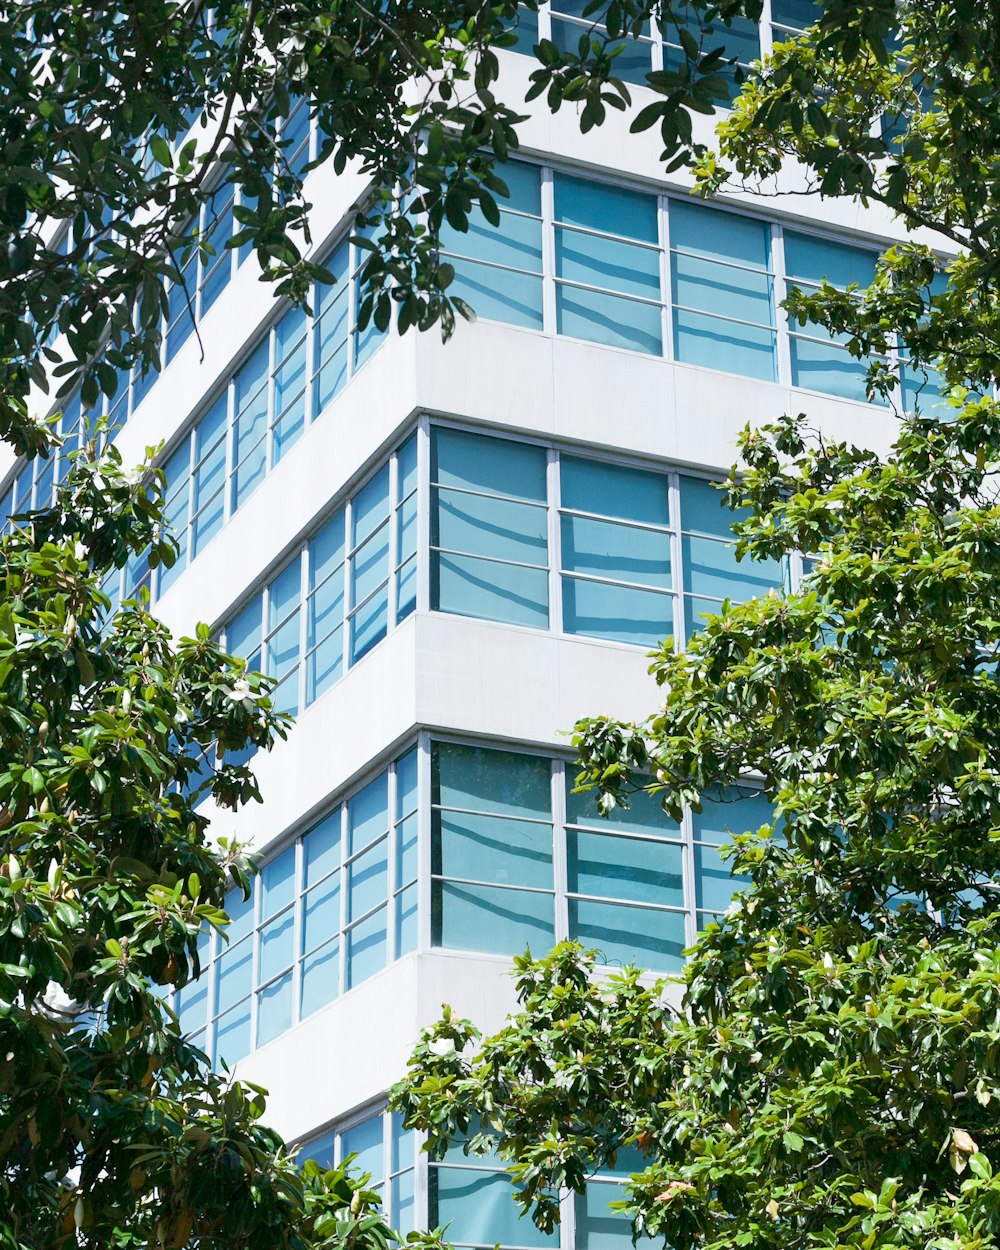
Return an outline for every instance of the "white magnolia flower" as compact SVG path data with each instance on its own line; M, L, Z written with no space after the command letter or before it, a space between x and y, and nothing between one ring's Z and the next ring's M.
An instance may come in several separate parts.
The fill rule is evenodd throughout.
M431 1052L440 1057L445 1057L455 1052L456 1047L453 1039L443 1037L434 1039L428 1043L428 1047Z
M240 678L235 681L232 687L223 687L223 691L231 701L238 703L254 702L254 696L252 692L249 680L245 678Z

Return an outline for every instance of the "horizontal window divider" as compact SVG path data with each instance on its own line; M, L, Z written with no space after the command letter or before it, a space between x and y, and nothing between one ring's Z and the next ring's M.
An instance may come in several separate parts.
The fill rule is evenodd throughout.
M360 601L350 609L346 614L345 620L351 620L387 588L388 584L388 578L381 582L379 586L367 595L364 600Z
M690 909L683 905L658 904L644 900L627 899L620 896L582 894L567 889L566 896L569 901L590 902L677 915L687 915Z
M658 533L667 536L672 536L675 531L675 527L669 524L665 525L649 522L638 521L597 512L590 512L560 504L557 510L560 516L570 516L618 526L622 528L640 530L646 532ZM665 493L667 488L666 474L663 474Z
M625 299L659 309L664 308L664 301L661 295L655 296L646 296L598 286L563 277L559 275L554 275L554 281L557 287L575 290L580 290L621 299ZM568 338L573 336L565 335L557 335L556 337ZM654 359L664 359L659 355L655 355ZM640 347L628 350L642 350ZM591 340L581 340L587 343Z
M632 582L588 573L578 572L568 568L564 568L559 571L561 576L566 579L616 587L658 594L667 597L676 597L679 592L673 587L661 587L646 583Z
M776 276L773 268L757 266L747 262L708 255L704 253L683 245L671 244L669 251L672 256L687 256L710 264L754 274L772 279ZM760 219L744 217L744 220L751 220L759 223ZM671 200L674 204L679 201Z
M444 548L432 545L430 550L443 555L480 560L512 567L517 567L529 569L541 572L549 572L550 565L536 565L493 556L482 555L475 553L452 549Z
M682 832L678 830L673 836L663 836L650 832L643 832L618 828L609 821L606 826L592 825L566 820L565 825L566 832L581 832L613 837L621 840L649 842L658 845L665 845L679 847L686 845Z
M513 273L522 276L541 279L543 275L543 269L533 270L483 257L479 257L449 249L442 249L440 254L444 259L469 263L499 271Z
M712 311L708 311L691 306L675 303L671 306L675 311L686 312L731 324L743 325L749 328L761 330L776 334L778 329L774 323L767 323L755 322L750 320Z
M552 225L557 229L592 237L610 240L653 252L660 252L664 249L658 241L642 240L609 231L574 223L563 222L554 216Z
M388 899L383 897L378 904L374 905L363 914L345 923L343 933L347 935L370 919L375 916L381 911L385 911L387 908Z
M523 816L515 814L490 812L479 809L457 807L453 805L443 805L436 803L431 803L431 809L432 813L447 813L478 816L496 816L505 821L530 824L543 828L551 829L553 824L552 818L533 817ZM435 739L444 743L445 739ZM531 754L527 750L524 754Z
M526 499L497 492L482 491L474 488L443 483L434 480L430 482L431 489L480 498L512 503L538 509L547 510L548 506L547 500L538 500ZM542 444L524 444L534 446L539 446Z
M556 892L555 887L544 887L478 880L432 873L431 879L445 884L474 886L479 888L496 889L512 892L536 894L547 897L554 897Z

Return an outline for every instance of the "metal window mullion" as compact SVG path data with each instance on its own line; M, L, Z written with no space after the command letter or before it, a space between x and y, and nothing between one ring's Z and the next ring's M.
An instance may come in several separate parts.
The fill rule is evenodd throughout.
M305 709L307 692L306 673L306 661L308 641L307 630L307 620L309 601L308 593L310 557L310 545L308 541L302 547L300 558L299 625L298 678L298 708L300 713Z
M430 520L431 498L430 476L431 450L430 419L424 413L419 420L416 433L417 443L417 467L416 566L417 587L416 612L428 612L430 608Z
M674 612L673 631L675 650L683 651L687 646L685 606L681 503L680 475L672 471L668 476L668 515L672 526L671 545L671 556Z
M550 334L556 334L557 320L555 276L554 192L554 177L552 167L547 165L541 168L540 198L542 221L543 311L543 329Z
M693 820L691 808L686 806L681 821L682 845L682 874L684 887L685 909L685 928L687 945L692 945L696 939L698 927L696 888L696 878L694 860Z
M314 317L307 319L305 336L305 362L304 367L305 383L304 424L306 428L310 427L318 415L314 410L316 388L314 375L316 348L316 342L318 335L318 318ZM315 281L311 287L313 309L318 309L319 284Z
M396 868L397 862L397 844L399 833L396 815L398 810L397 797L397 761L393 761L387 771L387 821L386 856L387 860L386 919L386 966L395 961L397 948L396 919L397 906L395 902L398 885ZM383 1175L388 1179L390 1168L385 1168Z
M196 517L195 504L195 487L197 464L197 449L196 432L197 426L194 426L187 437L189 446L187 504L187 520L185 553L186 561L190 562L194 557L193 529Z
M558 633L563 633L561 579L560 486L559 478L560 468L559 453L551 446L547 451L546 475L548 500L547 513L549 620L549 630Z
M206 998L205 1048L211 1066L214 1067L216 1057L214 1053L215 1049L214 1023L217 994L218 960L218 952L222 936L213 930L209 936L207 967L202 972L208 975Z
M251 956L250 1019L250 1033L248 1053L254 1053L257 1043L258 1005L257 985L259 981L262 902L261 877L254 878L253 889L253 922Z
M340 806L341 831L340 882L340 907L338 945L338 983L340 996L346 991L347 958L346 954L347 940L348 867L347 863L348 839L348 801L345 797Z
M349 640L350 626L352 620L351 581L353 562L351 535L352 536L354 499L352 495L344 503L344 552L343 571L344 583L343 604L342 659L341 672L346 673L350 666L351 649Z
M293 921L292 986L292 1023L297 1023L301 1018L301 987L303 972L303 962L302 955L304 928L304 894L305 890L304 869L305 859L304 838L301 834L295 841L295 889Z
M358 304L356 287L357 281L355 270L357 259L357 249L355 244L348 242L348 254L347 277L348 281L347 302L347 382L351 379L356 371L357 337L357 314Z
M541 5L537 11L538 29L539 40L550 40L552 27L551 18L551 9L546 5ZM425 1227L426 1225L418 1223L417 1227Z
M431 811L431 736L425 731L419 735L417 745L417 824L418 850L417 859L418 921L417 950L430 950L432 943L431 916L431 874L432 866L431 843L432 828Z
M398 498L398 464L399 454L398 450L390 454L388 481L388 506L389 530L387 546L388 580L386 591L386 633L391 632L396 622L396 594L398 559L398 528L400 505Z
M759 29L760 52L762 58L771 54L773 47L771 0L762 0L762 9L758 25Z
M787 386L792 384L792 377L790 339L787 315L781 306L788 293L785 262L783 230L780 224L771 222L770 227L771 251L771 265L774 296L774 312L778 359L778 382Z
M551 760L550 771L552 816L553 820L552 831L553 879L555 894L555 942L569 940L568 900L568 861L566 837L565 762L559 758Z
M564 1186L560 1189L560 1250L574 1250L577 1244L576 1231L576 1205L574 1191Z
M265 477L272 471L275 462L274 455L276 412L276 374L279 364L277 357L277 338L276 327L272 327L268 332L268 376L265 384L267 393L264 439L266 440L265 449Z
M670 266L671 253L670 246L669 198L664 195L659 197L658 218L660 249L661 317L661 332L664 358L672 361L674 357L673 315L673 297Z
M236 391L235 374L226 382L227 406L225 440L225 492L223 525L232 519L234 511L234 496L236 488L236 424L235 397Z
M195 279L193 296L191 300L192 306L190 312L194 319L196 328L201 321L202 317L201 307L203 286L205 279L205 261L200 246L205 224L205 219L207 212L207 205L203 202L199 209L196 231L197 239L195 246Z

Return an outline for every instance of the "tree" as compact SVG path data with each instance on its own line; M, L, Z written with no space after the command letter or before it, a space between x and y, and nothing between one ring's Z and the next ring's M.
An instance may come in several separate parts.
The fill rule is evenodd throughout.
M633 1145L649 1165L633 1175L628 1206L636 1227L676 1248L993 1247L1000 1243L997 1106L1000 1095L1000 800L997 651L1000 626L1000 409L997 404L995 165L999 155L996 18L963 5L848 5L832 0L815 29L777 49L719 127L720 150L698 164L707 191L734 177L780 180L790 158L814 190L888 205L911 227L930 226L963 250L951 264L917 243L889 250L869 291L793 293L788 310L848 336L855 356L869 357L871 391L892 392L878 355L895 342L952 388L950 420L908 416L888 457L824 438L799 414L744 433L726 497L750 515L734 526L744 557L809 556L802 591L723 608L679 655L667 644L652 660L662 702L641 725L589 719L576 726L581 778L606 812L640 788L659 795L668 814L758 783L774 804L774 822L735 837L731 863L749 885L699 939L683 976L679 1008L665 983L596 969L594 956L571 946L517 961L519 1012L490 1038L448 1014L423 1036L394 1100L437 1150L478 1123L471 1151L492 1135L510 1166L520 1204L545 1229L557 1221L560 1186L581 1191L587 1175Z

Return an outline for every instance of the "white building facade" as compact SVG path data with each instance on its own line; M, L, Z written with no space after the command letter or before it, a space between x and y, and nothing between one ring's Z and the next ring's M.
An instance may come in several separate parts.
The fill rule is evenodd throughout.
M736 564L716 483L734 460L737 432L788 411L805 411L828 434L884 450L892 440L897 414L864 398L864 368L819 328L790 326L779 305L790 285L867 283L878 252L901 233L886 214L795 195L795 174L779 194L693 201L683 180L661 178L656 134L629 135L627 116L583 137L569 108L554 116L537 106L523 132L498 230L481 221L445 240L459 292L480 314L453 335L355 331L357 249L347 240L364 183L323 166L305 176L316 253L341 280L315 293L313 318L274 300L253 259L229 249L190 273L204 355L179 305L164 323L164 366L158 377L125 379L110 408L126 462L162 441L170 520L182 551L171 571L129 568L109 593L125 597L148 585L156 614L179 633L205 619L233 652L279 679L275 700L298 719L287 741L254 760L265 804L218 821L219 831L251 839L263 863L249 904L234 903L229 943L206 942L204 976L179 997L180 1017L211 1057L270 1089L269 1121L320 1159L352 1153L383 1189L391 1221L402 1229L448 1223L456 1245L601 1249L630 1244L628 1225L606 1208L620 1193L615 1177L597 1177L552 1238L517 1218L496 1160L455 1157L431 1164L384 1106L418 1032L448 1003L486 1028L497 1027L513 1003L510 956L570 937L657 972L676 971L701 925L726 906L734 886L717 851L732 830L758 826L767 806L751 787L673 825L651 804L603 822L589 799L574 794L570 729L582 715L645 716L656 703L646 652L669 633L680 647L722 601L795 586L801 564ZM11 466L0 491L7 514L46 502L59 465ZM739 32L739 55L748 59L811 16L812 7L771 1L760 29ZM670 63L671 45L649 39L630 50L626 76ZM522 99L532 62L515 51L500 53L509 99ZM537 19L553 40L579 38L579 3ZM317 149L305 109L287 122L299 160ZM922 384L899 358L902 406L911 407ZM233 229L231 204L215 210L217 246Z

